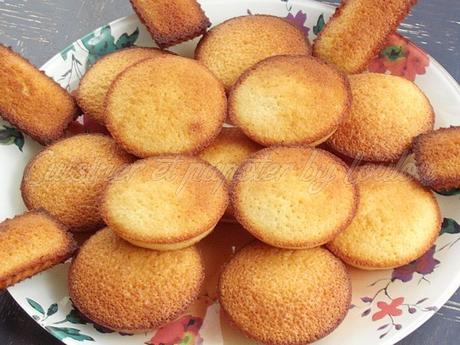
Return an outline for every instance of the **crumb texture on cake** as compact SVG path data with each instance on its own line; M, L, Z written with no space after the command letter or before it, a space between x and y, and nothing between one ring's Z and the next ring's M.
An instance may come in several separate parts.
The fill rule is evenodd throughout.
M358 196L355 187L348 177L348 169L342 161L326 151L301 147L275 147L262 150L252 156L242 164L236 173L232 183L231 199L236 219L250 232L260 240L273 246L292 249L309 248L321 245L331 240L351 222L356 209Z
M422 183L438 191L447 191L451 189L460 188L460 127L456 126L448 128L443 128L420 135L415 139L413 147L417 169Z
M226 115L227 100L223 86L206 67L193 60L168 54L154 58L142 61L124 71L116 80L112 86L107 97L106 118L106 125L113 137L129 152L140 157L147 157L160 154L173 153L196 153L211 143L220 131Z
M0 44L0 115L5 119L42 144L48 144L62 136L69 123L77 116L78 109L72 97L54 81L26 60L8 48Z
M82 134L58 141L41 152L30 161L25 170L22 182L21 189L24 202L29 209L42 208L46 210L73 231L89 231L99 229L103 224L99 211L99 202L106 184L111 176L127 164L133 162L134 158L121 149L112 138L99 134Z
M104 124L105 108L105 98L111 85L118 75L127 68L144 59L158 56L167 52L154 48L147 48L136 47L119 50L107 55L95 63L85 74L82 78L77 93L77 100L79 105L85 114L90 116L100 123Z
M318 57L335 65L345 72L352 74L362 72L367 68L369 63L379 52L389 34L393 33L415 4L417 0L347 0L342 3L316 39L313 46L313 54Z
M32 276L53 266L68 259L76 249L76 245L70 233L68 233L65 227L50 216L45 212L40 210L25 213L12 219L8 219L0 224L0 290Z
M229 183L231 182L234 174L241 163L252 154L263 148L263 147L249 139L239 128L233 127L224 127L214 142L204 150L199 153L199 157L219 169Z
M212 71L224 84L226 88L230 87L245 70L254 64L268 57L278 55L301 55L310 54L311 50L309 40L301 30L282 18L268 15L252 15L232 18L214 27L203 36L195 51L195 57Z
M331 137L328 142L332 149L351 158L372 162L391 162L397 160L410 149L414 138L418 135L432 129L434 124L434 114L433 109L428 99L418 87L412 82L400 77L374 73L363 74L349 76L353 100L349 116L342 122L338 129Z
M351 282L345 267L340 260L323 248L300 250L284 250L267 246L258 241L247 246L237 253L225 267L219 281L219 300L225 314L233 324L251 338L264 344L278 345L293 344L306 344L317 340L327 335L337 327L347 314L351 299Z
M203 34L211 24L209 20L201 8L200 4L195 0L130 0L135 11L151 33L154 40L162 48L171 46L193 38Z
M197 249L192 247L176 251L160 252L136 247L116 236L109 228L105 228L94 235L83 245L70 267L68 280L70 297L78 310L91 320L109 329L131 333L142 332L160 327L179 316L199 294L204 277L204 269L201 257Z
M373 165L366 165L353 170L353 176L359 191L360 199L356 215L349 227L335 238L328 246L331 251L350 265L369 270L378 269L389 269L405 265L422 256L435 242L441 227L441 219L440 210L436 199L433 194L412 177L389 167Z
M139 161L126 168L113 179L105 191L101 208L102 215L105 221L118 235L138 245L149 247L153 244L162 245L175 244L192 240L198 240L212 229L223 215L228 204L228 191L224 177L218 170L199 158L188 156L160 156Z
M253 140L265 146L276 145L293 145L297 144L316 145L327 139L337 128L348 112L351 102L351 92L347 77L333 67L317 59L307 56L276 56L265 59L253 66L242 75L231 89L229 97L229 115L232 122L239 127Z

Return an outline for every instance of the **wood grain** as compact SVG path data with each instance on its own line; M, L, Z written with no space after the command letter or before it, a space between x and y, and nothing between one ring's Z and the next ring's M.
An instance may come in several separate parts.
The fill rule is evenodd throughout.
M0 42L9 45L24 55L37 65L41 65L57 52L90 31L112 20L132 13L128 0L0 0ZM460 82L460 0L426 0L420 2L402 26L400 31L422 47L441 63L456 79ZM0 345L57 345L61 343L49 335L27 316L6 292L0 292ZM415 332L399 343L399 345L456 345L460 343L460 290L447 303L432 319ZM336 5L339 1L322 1Z

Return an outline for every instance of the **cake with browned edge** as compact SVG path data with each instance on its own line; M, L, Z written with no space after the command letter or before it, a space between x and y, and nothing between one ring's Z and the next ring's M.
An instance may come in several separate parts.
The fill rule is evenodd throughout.
M218 290L220 304L227 319L248 337L260 343L274 345L299 344L307 344L325 337L339 325L347 314L351 300L351 281L346 269L342 262L325 249L321 248L298 250L289 250L274 248L256 241L242 249L227 263L220 277Z
M77 248L75 241L65 227L43 210L35 210L13 218L3 221L0 225L0 290L4 289L14 284L32 276L68 259L74 252Z
M119 147L112 138L99 134L82 134L61 140L48 147L33 158L26 167L23 178L21 188L23 200L29 209L42 208L46 210L64 224L72 231L76 232L97 230L104 225L99 211L100 199L106 184L111 176L126 165L134 161L134 157L128 154Z
M431 248L438 236L441 226L441 216L439 206L433 194L412 177L393 168L376 165L365 165L355 169L351 174L359 191L360 198L356 215L351 224L327 246L336 255L348 264L365 270L389 269L405 265L420 257Z
M48 144L62 136L69 123L75 119L78 114L78 108L74 100L67 91L22 57L8 48L0 44L0 116L42 144Z
M324 150L301 147L273 147L262 150L251 156L242 164L235 174L231 188L231 201L236 219L253 235L262 241L273 246L290 249L313 248L329 242L350 224L355 214L358 201L358 194L356 188L348 175L348 168L341 160Z
M194 247L173 251L162 252L136 247L115 235L109 228L105 228L94 235L83 245L70 267L68 281L70 298L77 309L93 322L110 329L126 333L133 333L144 332L158 328L180 316L197 297L204 279L204 267L199 251Z
M131 243L143 247L158 250L174 250L189 246L197 242L210 233L224 214L228 204L228 190L224 176L214 167L202 160L193 156L169 155L140 160L124 169L111 180L104 193L101 206L101 214L107 225L120 236Z
M195 58L211 70L223 83L227 89L232 85L245 70L260 61L268 57L278 55L309 55L311 50L308 38L301 30L283 18L267 15L252 15L232 18L214 27L203 36L198 45L195 52Z

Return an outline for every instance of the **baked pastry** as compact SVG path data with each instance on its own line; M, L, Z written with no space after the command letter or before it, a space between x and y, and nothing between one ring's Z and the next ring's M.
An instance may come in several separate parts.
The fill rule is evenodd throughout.
M301 30L282 18L266 15L249 15L230 19L214 27L203 36L198 45L195 52L195 58L211 70L223 83L227 89L231 86L246 69L258 62L268 57L278 55L309 55L311 51L309 40Z
M347 166L339 159L326 151L302 147L274 147L259 151L244 162L237 171L232 182L231 199L236 219L252 234L262 241L276 247L292 249L312 248L330 241L349 225L356 211L358 196L355 186L349 178Z
M85 74L80 81L79 87L76 94L76 98L79 105L85 114L102 124L104 123L105 109L105 99L110 86L119 74L129 67L144 59L156 57L167 52L154 48L147 48L136 47L119 50L105 56L94 64Z
M158 46L162 48L168 47L196 37L202 35L211 24L209 20L201 8L199 3L195 0L130 0L133 8L141 20L146 26Z
M448 191L454 189L460 188L460 127L456 126L455 127L443 128L420 135L414 140L413 148L418 174L423 184L432 188L437 191Z
M401 77L374 73L368 73L359 75L349 76L353 100L349 116L343 121L338 129L331 137L328 142L332 149L351 158L372 162L392 162L396 161L411 148L412 142L416 136L432 129L434 124L434 111L428 99L415 84Z
M201 257L197 249L193 247L175 251L161 252L145 249L134 246L115 235L109 228L105 228L94 235L83 245L70 267L68 279L70 297L76 308L88 318L100 325L113 330L128 333L142 332L160 327L178 317L193 301L198 296L204 277L204 270Z
M58 141L41 152L30 161L25 170L22 182L21 189L23 199L28 209L42 208L46 210L74 232L98 230L104 223L99 213L99 202L104 188L110 177L125 165L132 162L134 158L121 149L112 138L99 134L82 134Z
M261 149L262 147L248 138L239 128L233 127L224 127L219 135L213 143L204 150L200 152L199 157L203 159L221 171L230 185L234 174L242 162L252 154ZM229 206L225 214L227 218L232 216L231 204Z
M202 295L214 302L217 298L217 283L224 264L241 248L255 240L255 238L238 223L220 222L211 233L196 245L202 255L205 268L205 279L203 287Z
M54 81L26 60L8 48L0 44L0 116L37 141L42 144L48 144L62 136L69 123L75 119L78 114L78 109L72 97Z
M383 46L388 35L394 32L415 4L416 0L349 0L341 2L335 13L317 37L313 46L313 54L318 57L335 65L345 72L352 74L362 72L367 68L370 61L377 55Z
M188 156L162 156L141 160L126 168L113 178L109 184L104 194L101 207L102 216L108 226L120 236L126 240L138 246L159 250L173 250L183 248L196 243L211 232L224 213L228 203L228 190L223 176L218 170L199 158Z
M298 250L286 250L270 247L258 241L242 249L225 267L219 281L219 299L222 309L229 320L247 336L261 343L274 345L297 344L306 344L318 340L331 332L341 323L348 311L351 299L351 282L345 267L342 262L325 249L321 248Z
M8 219L0 223L0 290L32 276L68 259L74 252L78 248L71 235L62 224L58 222L48 214L41 210L36 210L17 216L12 219Z
M278 145L306 145L315 146L323 142L333 134L347 114L351 105L351 92L347 77L333 67L317 59L307 56L274 56L261 61L244 72L231 89L229 96L229 116L231 121L253 140L265 146Z
M106 100L106 124L108 129L117 142L130 153L140 157L147 157L155 155L170 153L196 153L211 143L221 130L226 114L226 99L225 92L220 82L203 66L194 60L168 54L159 57L142 61L124 71L112 85Z
M354 170L352 174L359 191L360 199L356 216L349 227L327 245L330 250L349 265L368 270L383 269L389 269L405 265L422 256L435 243L441 227L441 220L440 210L436 199L433 194L412 177L389 167L374 165L365 165Z

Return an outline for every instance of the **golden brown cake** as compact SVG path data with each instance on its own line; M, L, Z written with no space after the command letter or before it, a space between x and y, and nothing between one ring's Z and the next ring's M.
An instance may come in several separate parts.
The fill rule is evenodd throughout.
M415 4L417 0L344 0L314 42L313 54L318 57L335 65L345 72L353 74L364 71L373 57L378 55L388 35L394 32Z
M219 298L222 309L229 320L247 336L263 344L278 345L311 343L329 334L341 323L348 311L351 299L351 282L345 267L340 260L323 248L299 250L286 250L271 247L256 241L239 251L223 270L219 283Z
M142 61L130 67L121 74L112 85L107 97L106 124L108 129L117 142L129 152L140 157L147 157L155 155L171 153L197 153L211 143L220 131L226 115L226 96L222 85L209 70L194 60L168 54L159 57Z
M72 97L54 81L26 60L8 48L0 44L0 116L42 144L48 144L62 136L69 123L78 115L78 109Z
M196 49L195 54L196 59L209 68L224 84L226 88L230 87L247 68L268 57L278 55L309 55L311 51L308 39L301 30L282 18L268 15L252 15L232 18L214 27L203 36Z
M433 194L412 177L389 167L374 165L365 165L354 170L352 176L359 190L360 199L356 216L349 227L328 244L328 248L336 255L350 265L367 270L384 269L389 269L405 265L422 256L435 243L441 227L441 215L437 201Z
M231 121L253 140L265 146L278 145L304 145L315 146L323 142L335 132L340 124L347 116L351 103L351 93L348 78L333 67L315 58L307 56L274 56L261 61L244 72L231 89L229 96L229 116Z
M275 147L262 150L253 155L242 164L236 173L232 183L231 199L236 219L251 233L260 240L273 246L291 249L312 248L330 241L349 225L356 211L358 196L355 186L349 179L347 166L339 159L326 151L302 147Z
M193 38L202 35L211 24L209 20L201 8L199 3L195 0L130 0L134 10L138 15L140 19L146 26L156 43L162 48L171 46Z
M433 109L428 99L414 83L401 77L374 73L363 74L350 76L350 81L353 100L349 116L342 123L328 141L332 149L351 158L372 162L391 162L396 161L411 148L413 139L418 135L433 129L434 115Z
M199 158L177 155L179 156L163 156L141 160L126 168L112 179L105 192L101 207L101 213L106 223L120 236L126 240L138 246L159 250L171 250L183 248L196 243L211 232L224 213L228 203L228 191L224 177L217 169Z
M415 139L413 146L418 173L423 184L432 188L438 191L445 191L460 188L460 127L456 126L457 127L443 128L420 135Z
M125 165L132 162L134 158L121 149L112 138L99 134L82 134L58 141L41 152L30 161L25 170L21 187L22 196L26 205L29 209L42 208L46 210L73 231L89 231L99 229L103 224L99 211L99 204L102 193L110 177Z
M98 324L110 329L127 333L133 333L142 332L160 327L181 315L199 294L204 277L204 269L201 257L197 249L193 247L175 251L162 252L145 249L134 246L115 235L109 228L105 228L94 235L83 245L70 267L68 280L70 297L78 310L91 320Z
M105 109L105 99L110 86L119 74L129 67L144 59L149 58L156 57L167 52L154 48L147 48L136 47L119 50L105 56L99 60L88 70L80 81L80 84L76 94L76 98L80 107L83 112L102 124L104 123Z
M12 219L8 219L0 223L0 290L4 289L18 282L30 277L55 265L68 259L74 252L78 248L71 235L64 226L53 218L47 213L41 210L36 210L17 216Z
M212 165L219 169L225 177L228 183L231 183L234 174L242 162L252 154L261 149L262 147L248 138L239 128L233 127L224 127L219 135L214 142L199 154L199 157L210 163ZM227 218L232 216L231 204L230 204L226 212Z

